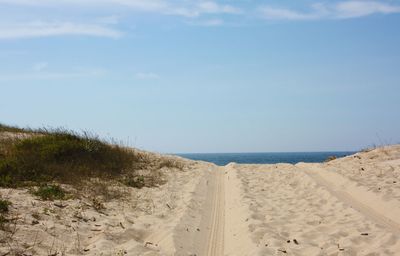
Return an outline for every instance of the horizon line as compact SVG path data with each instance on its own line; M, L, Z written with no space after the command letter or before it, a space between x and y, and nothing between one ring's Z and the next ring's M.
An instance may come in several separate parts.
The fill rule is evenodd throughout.
M163 153L166 154L180 155L199 154L249 154L276 153L349 153L360 152L362 149L358 150L344 150L324 151L269 151L249 152L201 152L181 153Z

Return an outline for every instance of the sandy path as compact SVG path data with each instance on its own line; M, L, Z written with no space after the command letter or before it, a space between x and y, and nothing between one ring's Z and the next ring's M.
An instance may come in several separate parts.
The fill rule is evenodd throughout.
M249 231L249 222L250 214L248 200L244 197L246 196L243 185L233 164L224 167L225 181L225 212L224 255L235 255L246 256L255 255L257 247L251 240L251 235Z
M176 255L220 256L227 255L254 255L253 252L256 246L251 240L248 226L249 214L248 206L245 202L243 187L235 169L228 165L224 167L208 166L204 171L204 175L197 186L195 193L192 196L192 200L188 208L189 210L181 220L179 225L175 230Z
M207 246L207 256L215 256L224 255L224 240L225 208L225 199L224 176L224 172L223 168L217 168L213 173L216 184L215 188L212 194L212 205L211 224L209 228L210 231L206 242Z
M193 209L181 223L180 231L185 234L178 237L177 241L179 249L176 255L202 255L211 256L234 255L253 255L255 244L251 241L248 227L249 213L248 207L244 200L244 193L241 181L238 177L235 169L228 165L225 167L213 167L209 169L205 176L205 180L201 182L190 208ZM198 232L189 232L194 229Z

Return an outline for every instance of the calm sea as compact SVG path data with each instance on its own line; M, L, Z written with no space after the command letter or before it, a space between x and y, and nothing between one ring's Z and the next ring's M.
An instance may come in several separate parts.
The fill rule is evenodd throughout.
M321 162L325 161L328 157L332 156L341 157L353 154L354 152L287 152L283 153L207 153L185 154L176 154L183 157L194 160L200 160L214 163L218 165L223 166L229 163L233 162L237 163L254 164L266 164L285 163L289 163L294 164L300 162L307 162L312 163Z

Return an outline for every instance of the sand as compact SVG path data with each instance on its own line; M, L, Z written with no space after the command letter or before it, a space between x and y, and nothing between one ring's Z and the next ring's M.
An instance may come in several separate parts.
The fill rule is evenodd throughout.
M400 255L400 145L395 145L357 154L321 164L308 164L244 165L232 163L222 168L209 163L188 161L189 165L182 171L164 169L168 183L157 188L129 189L129 198L108 202L103 213L97 212L84 201L70 200L63 202L42 202L24 190L1 189L1 196L13 202L11 213L17 217L16 230L10 244L2 244L1 255L10 251L11 246L25 248L26 255L210 255L390 255ZM35 213L39 214L38 224L33 224ZM65 204L64 209L55 204Z

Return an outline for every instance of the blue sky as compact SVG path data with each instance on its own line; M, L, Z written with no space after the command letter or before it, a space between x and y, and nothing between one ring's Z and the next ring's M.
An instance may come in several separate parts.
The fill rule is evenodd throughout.
M355 150L374 144L400 143L400 1L320 1L316 0L282 1L222 0L218 1L178 0L0 0L0 121L9 124L35 127L48 126L90 130L104 137L113 137L135 147L161 152L243 152Z

